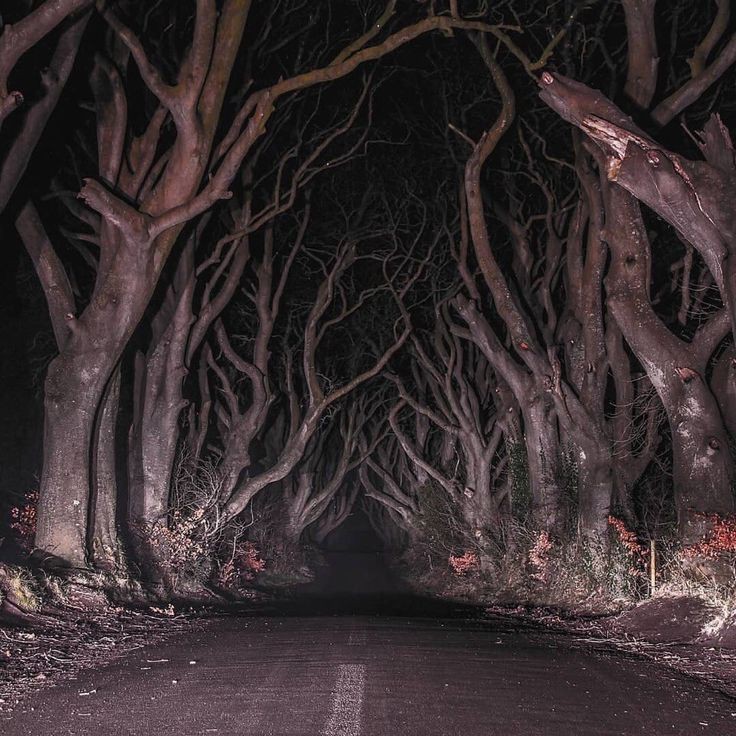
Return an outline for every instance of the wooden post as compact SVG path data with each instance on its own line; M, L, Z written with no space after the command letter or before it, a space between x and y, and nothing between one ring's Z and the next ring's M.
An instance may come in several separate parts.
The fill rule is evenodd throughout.
M650 597L654 595L656 590L656 545L654 539L651 539L649 543L650 549L650 562L649 566L650 580Z

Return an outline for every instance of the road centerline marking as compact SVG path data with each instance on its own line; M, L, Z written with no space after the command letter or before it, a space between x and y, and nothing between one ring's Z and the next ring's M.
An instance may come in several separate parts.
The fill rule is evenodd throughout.
M338 673L329 717L321 736L359 736L361 729L361 715L365 681L365 665L357 664L339 665Z

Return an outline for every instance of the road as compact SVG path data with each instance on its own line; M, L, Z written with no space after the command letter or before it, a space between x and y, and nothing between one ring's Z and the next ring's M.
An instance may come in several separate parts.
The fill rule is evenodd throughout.
M30 698L0 726L3 736L61 736L65 734L183 736L198 734L276 736L594 736L736 734L736 702L648 662L584 646L572 639L521 627L499 619L483 620L469 609L372 591L369 595L318 598L254 615L231 615L212 619L196 632L138 651L124 659Z

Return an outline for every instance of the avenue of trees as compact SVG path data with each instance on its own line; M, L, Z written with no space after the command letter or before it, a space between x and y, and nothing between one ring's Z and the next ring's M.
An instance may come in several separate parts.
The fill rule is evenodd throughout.
M0 230L7 261L32 264L35 291L43 296L54 347L43 373L43 438L33 510L33 559L44 566L131 572L174 593L185 577L226 585L268 566L300 566L306 544L319 544L359 508L391 550L428 553L461 573L474 566L491 576L504 559L530 560L537 574L550 550L567 545L605 556L622 528L642 545L659 538L705 556L736 550L708 542L734 515L736 404L736 162L732 140L736 24L729 1L581 0L488 3L477 0L186 0L13 0L3 12L0 40Z

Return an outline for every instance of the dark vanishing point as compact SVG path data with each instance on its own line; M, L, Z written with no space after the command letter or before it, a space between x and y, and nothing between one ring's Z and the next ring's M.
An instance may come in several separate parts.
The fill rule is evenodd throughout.
M0 0L0 731L4 734L245 734L273 736L736 734L736 156L736 14L727 0Z

